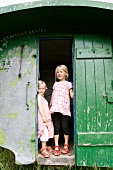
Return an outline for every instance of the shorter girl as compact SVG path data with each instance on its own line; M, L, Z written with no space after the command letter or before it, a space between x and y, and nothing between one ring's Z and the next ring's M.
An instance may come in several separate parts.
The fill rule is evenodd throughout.
M46 84L45 83L45 82L40 80L38 83L38 139L39 137L41 142L42 148L40 150L41 154L46 158L50 157L49 151L50 152L52 152L52 148L49 146L48 148L47 144L46 144L49 138L53 138L54 134L53 121L52 123L51 115L49 110L48 103L44 97L44 94L47 88Z
M69 152L69 147L68 143L69 139L69 120L71 115L70 108L70 97L73 98L73 96L72 83L67 81L68 77L68 70L66 66L64 65L60 65L56 68L55 73L56 77L58 81L59 82L55 82L53 86L53 91L51 100L50 104L51 108L50 107L50 112L53 113L53 117L54 131L54 137L55 147L54 154L55 156L59 156L60 155L59 138L60 124L62 127L62 128L64 135L64 146L61 153L66 154Z

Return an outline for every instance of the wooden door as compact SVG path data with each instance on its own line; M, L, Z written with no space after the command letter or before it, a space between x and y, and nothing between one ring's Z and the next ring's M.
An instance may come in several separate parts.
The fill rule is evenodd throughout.
M8 149L14 152L15 156L15 162L18 164L27 164L31 163L35 161L35 154L36 140L35 126L36 98L36 62L37 46L37 42L35 37L29 35L29 36L14 38L5 41L0 44L0 50L1 48L0 55L0 146Z
M113 167L113 61L112 50L111 37L108 35L75 35L75 61L74 65L75 77L75 82L76 90L75 88L76 108L76 117L75 138L76 148L75 152L76 156L76 162L78 166L94 166L94 165L102 167Z

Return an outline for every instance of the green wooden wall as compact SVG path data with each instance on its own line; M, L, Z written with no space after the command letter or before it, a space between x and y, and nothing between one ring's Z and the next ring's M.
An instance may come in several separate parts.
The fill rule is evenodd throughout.
M76 89L75 93L76 97L76 137L76 152L75 150L77 165L82 166L92 166L96 165L98 166L113 167L113 113L113 86L112 82L113 78L113 63L112 52L111 37L107 35L75 35L75 73L76 75L75 79Z

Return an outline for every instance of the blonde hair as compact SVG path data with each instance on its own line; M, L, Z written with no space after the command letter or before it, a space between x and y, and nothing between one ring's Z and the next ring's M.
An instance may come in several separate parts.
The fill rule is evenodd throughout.
M42 85L44 85L47 90L47 86L45 82L41 80L39 80L38 83L38 88Z
M56 74L57 76L57 71L60 67L66 74L66 80L68 80L69 75L67 66L63 65L60 65L56 67L55 72L55 81L57 78Z

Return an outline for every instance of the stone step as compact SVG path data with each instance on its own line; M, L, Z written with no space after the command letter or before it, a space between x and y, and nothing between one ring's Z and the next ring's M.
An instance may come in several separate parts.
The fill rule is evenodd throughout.
M67 166L74 166L75 164L75 155L73 155L70 153L69 153L65 155L66 154L62 154L59 156L55 156L51 153L50 157L49 158L45 158L40 154L37 155L36 160L38 164L43 165L54 165L61 166L59 165L64 166L64 165Z

